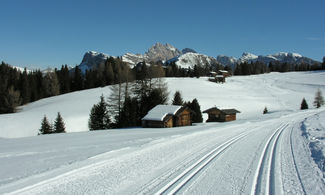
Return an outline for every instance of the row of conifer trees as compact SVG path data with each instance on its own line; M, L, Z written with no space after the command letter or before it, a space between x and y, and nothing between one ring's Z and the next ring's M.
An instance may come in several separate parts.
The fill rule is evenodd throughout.
M215 71L220 69L224 69L233 72L229 66L224 67L218 64L211 66L206 65L200 66L196 65L192 68L185 69L177 66L175 62L171 62L163 68L162 63L156 63L156 65L147 66L145 62L140 63L132 69L119 57L116 58L110 57L103 64L99 64L96 68L91 69L84 72L77 66L73 69L69 69L67 65L62 65L61 69L56 69L52 72L43 73L39 70L33 71L20 71L3 62L0 65L0 114L5 113L11 113L16 111L17 106L48 97L80 90L87 89L137 80L142 79L149 75L153 77L198 77L208 75L210 71ZM299 64L279 63L278 62L270 63L268 66L260 62L246 63L237 64L234 71L234 75L243 75L260 74L268 72L276 71L280 72L297 71L325 70L325 57L322 64L309 65L304 63Z

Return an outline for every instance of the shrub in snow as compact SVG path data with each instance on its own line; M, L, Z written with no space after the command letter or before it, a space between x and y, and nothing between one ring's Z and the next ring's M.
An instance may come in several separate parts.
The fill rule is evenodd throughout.
M308 109L308 105L304 97L301 104L301 110Z
M44 117L41 123L41 128L39 130L39 134L48 134L53 133L53 128L52 126L49 122L46 116L44 114Z
M324 106L324 99L322 95L322 93L320 89L319 88L315 95L314 104L315 107L318 108L322 106L323 104Z
M267 114L268 112L268 110L266 106L263 111L263 114Z
M57 117L54 123L54 133L63 133L67 132L65 130L65 124L61 115L60 112L58 112Z

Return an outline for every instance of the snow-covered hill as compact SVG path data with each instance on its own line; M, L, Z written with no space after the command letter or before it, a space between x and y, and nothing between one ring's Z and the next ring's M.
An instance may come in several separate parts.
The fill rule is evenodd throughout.
M209 66L213 66L217 64L217 62L215 58L205 55L197 53L188 52L184 54L183 54L168 61L169 62L176 62L176 66L177 65L182 68L193 68L195 65L200 66L205 66L205 65Z
M165 194L177 192L183 194L325 194L324 178L325 130L325 108L315 109L311 108L314 94L317 89L325 90L325 71L311 72L274 73L251 76L236 76L229 78L225 84L219 84L207 81L207 78L166 78L171 97L176 90L180 90L185 100L198 99L202 110L215 106L222 108L235 108L241 111L236 121L225 123L203 123L188 127L156 129L148 128L133 128L102 131L82 132L75 131L87 131L88 117L92 104L97 103L101 94L107 96L111 93L107 87L81 91L41 100L22 107L20 113L0 115L0 194ZM66 122L68 133L35 136L44 113L53 120L59 110ZM311 109L299 111L301 101L304 96ZM263 116L262 111L266 105L270 113ZM8 139L8 137L24 137L22 138Z
M170 92L170 100L175 90L180 90L187 101L197 98L201 106L201 110L214 106L222 108L236 108L242 112L238 116L239 119L253 119L260 116L265 106L273 113L277 113L294 112L298 111L302 98L305 97L311 108L315 92L319 88L325 92L325 72L293 72L291 73L273 73L261 75L249 76L235 76L227 79L226 84L218 84L207 81L207 78L194 79L192 78L166 78ZM55 119L57 112L61 112L66 124L67 132L88 131L87 124L90 111L93 104L98 103L101 93L108 97L110 93L109 87L104 87L70 93L37 101L21 107L19 113L0 115L0 137L20 137L37 135L41 120L45 114L53 121Z

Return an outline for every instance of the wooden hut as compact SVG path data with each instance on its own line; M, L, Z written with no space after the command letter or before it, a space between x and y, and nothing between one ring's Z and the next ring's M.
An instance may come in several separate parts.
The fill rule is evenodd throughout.
M208 109L202 112L208 114L208 118L206 122L224 122L236 120L236 114L241 112L235 109L218 109L217 107L213 107L209 109Z
M150 110L146 116L142 119L142 127L155 128L166 128L182 126L188 126L192 125L191 118L191 114L190 116L191 111L189 108L181 106L169 105L157 105L157 106Z
M217 75L224 75L222 76L227 77L231 76L230 72L229 72L225 70L218 70L217 73Z

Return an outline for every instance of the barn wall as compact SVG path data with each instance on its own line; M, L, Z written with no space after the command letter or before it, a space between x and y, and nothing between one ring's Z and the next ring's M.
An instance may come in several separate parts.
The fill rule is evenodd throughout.
M231 121L236 120L236 114L231 114L233 115L226 115L225 117L225 121Z
M165 126L163 126L169 128L173 127L173 119L171 116L169 120L165 122Z
M191 122L190 111L186 109L176 117L175 118L176 122L175 123L176 126L190 126L191 124Z

